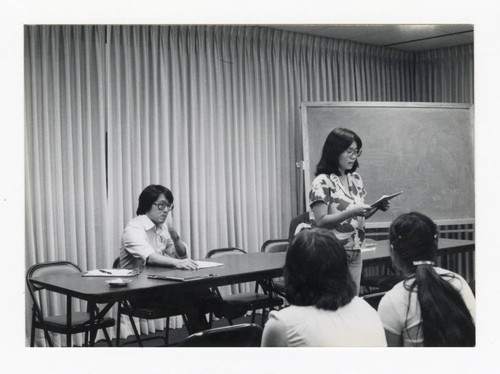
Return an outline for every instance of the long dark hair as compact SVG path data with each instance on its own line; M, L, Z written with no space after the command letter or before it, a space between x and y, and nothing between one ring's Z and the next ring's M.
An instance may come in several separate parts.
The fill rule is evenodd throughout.
M425 346L434 347L475 346L475 326L471 315L460 293L448 281L453 274L439 275L432 265L436 256L438 231L436 225L429 217L417 212L411 212L397 217L390 227L390 242L396 257L412 274L405 281L405 287L412 293L416 290L421 311L422 325Z
M158 199L161 194L164 194L169 203L173 203L173 195L171 191L167 188L161 185L149 185L142 191L139 197L138 206L136 213L138 215L143 215L147 213L151 208L154 202Z
M359 151L362 147L362 142L359 136L352 130L344 128L334 128L329 134L324 144L320 160L317 165L315 175L326 174L335 174L340 176L340 172L338 168L340 155L350 147L353 142L355 142ZM359 166L358 160L357 158L351 169L345 172L355 172Z
M349 273L346 252L343 246L329 230L316 228L303 230L295 237L287 251L284 273L287 299L293 305L307 306L314 305L319 309L335 310L349 303L355 295L355 285Z

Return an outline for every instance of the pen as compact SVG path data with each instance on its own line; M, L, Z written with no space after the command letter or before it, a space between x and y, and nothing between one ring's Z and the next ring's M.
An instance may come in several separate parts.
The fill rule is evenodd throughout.
M98 270L101 272L107 274L113 274L111 272L100 269Z

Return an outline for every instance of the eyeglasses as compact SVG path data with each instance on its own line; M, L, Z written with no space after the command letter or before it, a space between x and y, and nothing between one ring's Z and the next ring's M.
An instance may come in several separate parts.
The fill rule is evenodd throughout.
M158 209L164 211L162 210L168 209L166 210L171 211L174 209L174 205L173 203L169 203L162 202L158 203L153 203L153 205L157 206Z
M360 157L362 153L362 150L358 150L357 148L348 148L345 152L348 157L352 158L353 156L358 157Z

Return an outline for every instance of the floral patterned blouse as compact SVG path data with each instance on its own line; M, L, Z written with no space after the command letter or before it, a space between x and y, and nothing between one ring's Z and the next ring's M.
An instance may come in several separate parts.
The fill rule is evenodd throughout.
M325 174L320 174L313 180L309 194L309 207L318 201L322 201L328 205L328 214L333 214L345 211L354 204L364 203L364 197L366 194L361 177L356 173L347 173L348 191L346 191L338 176L334 174L329 175ZM344 245L345 249L360 249L365 237L364 225L365 221L365 217L352 217L336 225L332 230L335 235ZM312 225L315 226L314 214L311 210L310 216Z

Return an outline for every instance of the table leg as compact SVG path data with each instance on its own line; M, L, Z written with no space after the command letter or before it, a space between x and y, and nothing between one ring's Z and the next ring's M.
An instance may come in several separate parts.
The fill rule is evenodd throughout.
M72 298L68 294L67 299L67 309L66 307L67 315L67 325L66 344L67 348L72 346L71 336L72 316Z

